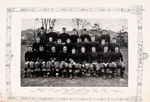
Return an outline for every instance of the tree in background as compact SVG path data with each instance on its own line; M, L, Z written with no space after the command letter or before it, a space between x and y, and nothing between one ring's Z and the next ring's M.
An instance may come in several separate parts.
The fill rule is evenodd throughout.
M53 27L54 28L57 20L56 19L48 18L36 18L37 21L41 22L41 26L43 26L46 31L49 27Z
M89 25L91 24L86 20L84 20L79 18L75 18L71 20L73 21L72 22L75 29L80 30L88 26Z

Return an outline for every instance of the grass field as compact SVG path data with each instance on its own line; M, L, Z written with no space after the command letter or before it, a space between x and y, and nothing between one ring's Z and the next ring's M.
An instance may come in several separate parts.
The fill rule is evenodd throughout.
M126 66L125 73L123 80L121 78L105 79L93 77L87 77L74 79L64 78L54 78L56 77L44 78L40 77L36 78L21 78L21 86L41 86L46 87L44 86L55 87L127 87L128 85L128 50L126 49L121 49L121 51L123 55L124 61ZM21 48L21 72L22 70L23 69L25 60L24 59L24 55L27 50L27 45L22 45Z

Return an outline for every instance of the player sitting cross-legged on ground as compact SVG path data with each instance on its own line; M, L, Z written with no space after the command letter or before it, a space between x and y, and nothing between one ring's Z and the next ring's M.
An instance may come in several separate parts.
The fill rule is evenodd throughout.
M116 74L121 76L123 78L125 67L123 60L122 53L120 51L119 47L115 47L115 53L114 51L111 55L111 59L113 67L113 72L115 77L116 75ZM119 72L118 73L118 71L119 71Z

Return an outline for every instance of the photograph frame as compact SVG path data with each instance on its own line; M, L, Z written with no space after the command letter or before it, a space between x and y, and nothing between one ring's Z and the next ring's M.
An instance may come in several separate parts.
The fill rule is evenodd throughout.
M6 10L7 13L6 18L7 16L6 27L6 67L5 71L6 85L6 94L8 99L38 99L35 97L25 97L19 96L21 97L15 97L12 95L11 88L11 80L10 76L11 72L11 63L13 55L11 51L11 30L12 14L15 12L108 12L106 13L112 12L123 13L127 13L138 16L137 17L137 42L136 40L137 46L137 64L138 64L136 69L137 73L137 79L138 79L136 83L136 94L134 97L122 98L124 97L118 98L120 97L112 99L110 98L101 98L97 99L83 98L72 99L72 98L58 98L54 97L50 98L46 97L41 99L44 100L48 100L52 101L53 100L58 100L56 99L63 101L67 100L74 101L72 100L87 101L106 101L110 100L113 101L117 100L122 101L131 101L140 102L142 99L142 83L143 67L144 61L148 56L148 54L144 52L143 39L143 35L142 31L143 27L143 12L144 10L142 5L133 5L125 8L123 7L104 7L90 8L86 7L80 8L72 8L68 7L58 8L48 8L38 7L40 8L33 7L27 8L29 7L11 7Z

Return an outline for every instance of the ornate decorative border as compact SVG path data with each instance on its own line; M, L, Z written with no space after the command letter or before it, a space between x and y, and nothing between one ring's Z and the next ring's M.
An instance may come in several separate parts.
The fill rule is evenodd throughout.
M142 19L143 10L144 12L142 5L135 5L127 8L111 8L107 7L89 8L70 8L66 7L60 8L37 8L29 7L31 8L21 7L13 7L7 8L7 18L6 25L7 23L6 30L6 67L5 71L6 83L6 90L7 98L10 99L33 99L52 100L60 100L69 101L74 100L79 101L77 100L84 101L130 101L141 102L142 98L141 99L142 89L142 80L143 68L144 58L145 60L148 56L148 54L144 52L143 44L143 40L142 35L143 37L142 30L143 26L142 21L143 17ZM138 44L137 50L137 54L138 58L137 59L138 63L137 72L137 85L136 95L132 97L112 98L100 98L96 99L86 98L59 98L53 97L49 98L47 97L43 98L29 97L21 97L19 96L13 97L11 90L11 79L10 75L11 71L11 66L10 64L13 56L11 50L11 29L12 13L14 13L15 12L105 12L110 13L108 12L126 13L133 14L137 16L137 46ZM100 90L103 91L107 91L105 90ZM110 91L114 91L116 90L112 90ZM95 91L97 90L92 90Z

